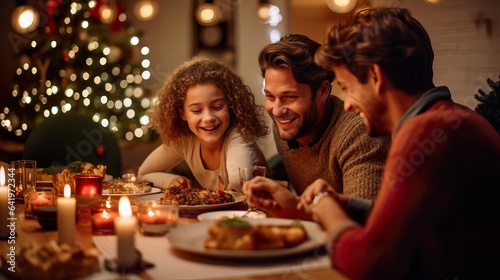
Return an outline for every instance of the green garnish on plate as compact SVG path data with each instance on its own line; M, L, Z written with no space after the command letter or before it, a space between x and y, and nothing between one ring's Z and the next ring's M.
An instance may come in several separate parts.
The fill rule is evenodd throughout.
M292 223L293 226L304 228L304 227L303 223L299 220L294 220Z
M236 227L246 229L251 229L252 227L252 225L246 221L243 220L239 218L227 218L229 219L224 219L220 220L217 222L219 225L231 227Z

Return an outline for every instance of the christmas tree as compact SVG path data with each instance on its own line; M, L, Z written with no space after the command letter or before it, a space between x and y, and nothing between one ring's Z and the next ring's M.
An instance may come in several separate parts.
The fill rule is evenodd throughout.
M476 106L475 111L479 113L489 121L500 134L500 80L496 82L489 78L488 77L487 82L492 90L487 94L481 89L477 90L479 94L475 94L475 97L480 103Z
M11 138L23 141L32 129L46 118L58 114L63 114L71 111L91 116L93 120L112 130L118 138L131 141L138 138L150 140L152 133L148 131L148 119L145 113L152 103L152 93L140 85L150 78L149 61L146 56L149 52L148 48L140 44L141 34L132 27L120 1L94 0L71 1L65 0L50 0L45 2L39 1L37 9L41 18L39 26L31 34L21 35L14 39L19 47L18 55L20 66L14 75L12 93L9 104L0 112L1 130L2 138Z

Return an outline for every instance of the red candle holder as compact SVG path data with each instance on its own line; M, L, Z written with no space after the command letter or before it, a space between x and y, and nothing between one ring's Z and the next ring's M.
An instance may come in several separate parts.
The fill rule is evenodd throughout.
M98 200L102 199L102 185L103 177L96 175L75 175L75 196L77 203L82 204L87 204L94 200Z
M114 229L114 222L115 218L119 216L118 211L118 200L100 200L98 201L94 201L89 204L90 211L91 215L91 221L92 231L94 235L110 235L115 234Z

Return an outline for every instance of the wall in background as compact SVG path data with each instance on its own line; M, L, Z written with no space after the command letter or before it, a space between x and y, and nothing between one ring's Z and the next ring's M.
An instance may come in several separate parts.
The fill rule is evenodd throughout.
M478 102L473 97L480 87L487 92L491 90L485 81L489 77L498 82L500 73L500 0L442 0L436 4L432 5L419 1L403 0L405 1L381 1L385 2L399 2L401 6L410 9L415 17L422 23L429 33L435 54L434 73L434 81L436 85L447 85L450 89L455 102L474 108ZM489 34L484 23L476 24L477 19L491 19L491 30Z
M489 77L498 82L500 73L500 14L500 0L441 0L436 4L430 4L423 0L370 0L370 5L374 7L381 6L397 6L410 9L414 17L420 21L429 33L435 53L434 72L434 81L436 85L447 85L451 90L454 100L474 109L477 103L474 97L480 87L487 92L491 90L485 81ZM329 28L342 17L330 12L324 0L313 0L308 6L302 0L290 0L290 32L297 33L302 33L321 43ZM334 85L334 93L342 98L344 94ZM491 19L490 33L486 22Z

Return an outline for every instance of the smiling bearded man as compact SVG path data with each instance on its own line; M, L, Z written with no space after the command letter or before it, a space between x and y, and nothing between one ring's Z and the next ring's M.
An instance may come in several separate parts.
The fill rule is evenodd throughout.
M314 55L320 44L303 35L291 34L285 36L278 42L264 46L259 55L259 62L261 73L265 80L265 104L266 110L275 123L274 134L277 147L287 173L289 182L299 196L306 187L319 178L326 179L338 192L354 197L372 200L378 193L382 169L387 153L390 137L368 137L362 119L354 113L344 112L342 100L331 94L331 84L334 79L334 73L315 64Z

